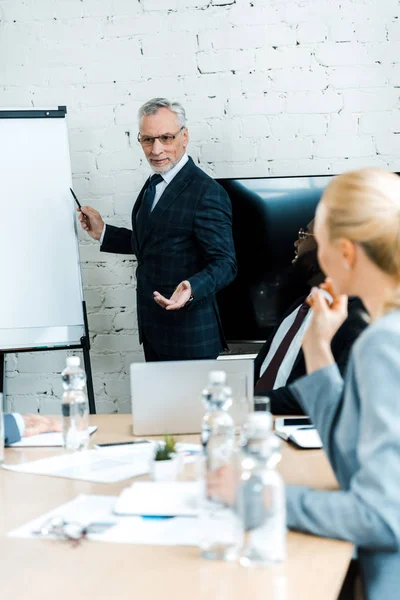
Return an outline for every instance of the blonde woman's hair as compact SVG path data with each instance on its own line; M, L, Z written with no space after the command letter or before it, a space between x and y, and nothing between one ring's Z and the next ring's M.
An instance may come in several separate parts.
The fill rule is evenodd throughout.
M331 241L343 238L348 239L361 245L372 262L385 273L393 277L398 284L397 288L391 298L385 303L384 312L400 308L400 177L395 174L382 169L368 168L349 172L334 178L327 187L323 196L322 201L327 211L327 226Z

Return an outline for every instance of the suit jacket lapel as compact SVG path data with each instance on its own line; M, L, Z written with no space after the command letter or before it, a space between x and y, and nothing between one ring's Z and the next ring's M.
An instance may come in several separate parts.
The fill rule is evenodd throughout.
M149 235L165 210L174 202L191 180L195 166L192 159L189 156L189 160L168 185L150 215L148 221L147 226L142 241L142 247L143 247Z

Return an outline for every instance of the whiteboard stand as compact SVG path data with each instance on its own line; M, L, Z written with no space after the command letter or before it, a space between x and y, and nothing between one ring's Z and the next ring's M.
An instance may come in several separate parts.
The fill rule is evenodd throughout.
M95 400L92 374L90 354L90 341L88 324L86 307L86 303L83 299L82 304L83 311L85 330L85 335L81 337L81 345L83 353L84 362L84 366L86 374L87 379L86 383L88 398L89 406L89 410L90 414L96 414Z
M3 202L0 223L0 270L4 284L0 294L0 391L4 390L4 358L6 353L81 349L83 354L90 414L96 413L90 356L90 339L81 277L75 203L70 193L72 181L66 113L66 105L53 110L0 110L0 176Z
M83 301L83 312L86 332L84 336L82 336L80 345L75 345L53 348L49 348L46 350L70 350L79 349L83 351L84 367L87 379L86 383L89 407L90 414L96 414L95 398L94 393L92 372L90 354L90 341L87 318L86 305L85 301ZM5 370L5 357L6 353L17 352L19 353L24 352L44 351L44 348L16 348L14 349L0 350L0 393L3 393L3 409L6 410L6 396L4 392Z

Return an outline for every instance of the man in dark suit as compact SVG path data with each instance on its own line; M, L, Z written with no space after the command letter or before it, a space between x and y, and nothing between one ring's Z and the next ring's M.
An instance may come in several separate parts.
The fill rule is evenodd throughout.
M303 414L302 410L289 388L289 384L306 374L306 368L301 343L311 315L305 302L308 293L298 298L285 313L277 326L261 349L255 360L255 395L269 395L272 414ZM299 238L295 244L297 254L292 264L291 279L293 286L307 284L309 291L312 286L319 286L326 279L319 266L317 258L317 247L313 232L313 220L304 231L300 229ZM348 317L332 339L331 348L336 362L342 374L345 370L351 348L354 342L367 325L365 308L359 298L351 297L348 303Z
M137 308L140 340L144 346L146 361L216 358L222 349L226 347L215 295L236 277L236 262L232 234L232 221L230 200L223 188L196 166L186 153L189 136L183 106L161 98L156 98L143 105L139 112L139 141L153 172L141 191L132 211L132 230L105 225L99 213L89 206L82 207L79 217L82 227L95 239L101 241L101 251L137 255Z

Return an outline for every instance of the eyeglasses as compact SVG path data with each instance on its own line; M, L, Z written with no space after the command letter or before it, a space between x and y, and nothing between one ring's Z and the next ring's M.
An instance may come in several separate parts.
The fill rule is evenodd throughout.
M306 231L302 228L298 231L298 239L301 240L305 240L310 238L311 237L315 237L314 234Z
M164 134L157 136L152 137L150 136L142 136L139 132L137 138L138 142L143 146L152 146L157 138L163 145L170 145L186 126L182 126L179 131L174 134Z
M73 545L77 545L81 540L85 538L88 532L88 528L77 522L70 522L58 517L53 517L48 520L39 528L31 532L34 534L45 538L47 537L51 539L64 540L70 541Z

